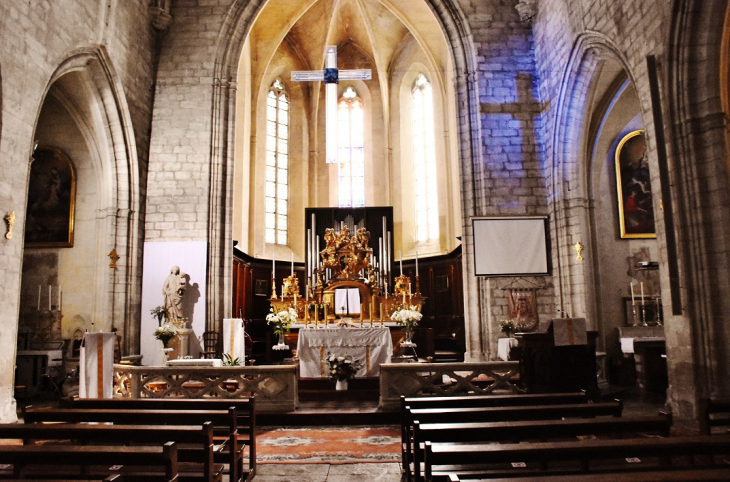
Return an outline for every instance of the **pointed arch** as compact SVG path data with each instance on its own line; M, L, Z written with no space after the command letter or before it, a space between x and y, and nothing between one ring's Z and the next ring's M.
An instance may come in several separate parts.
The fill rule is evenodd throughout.
M43 100L51 96L65 108L79 129L89 150L94 169L97 174L98 201L95 207L97 220L97 256L102 257L114 249L120 256L115 271L102 264L97 268L95 278L102 285L96 288L95 316L103 316L109 325L106 329L116 328L123 337L123 352L138 352L141 285L141 265L139 241L141 237L140 213L140 176L136 142L128 105L121 82L104 46L90 45L69 52L50 77L43 95ZM39 106L35 126L37 130L42 102Z

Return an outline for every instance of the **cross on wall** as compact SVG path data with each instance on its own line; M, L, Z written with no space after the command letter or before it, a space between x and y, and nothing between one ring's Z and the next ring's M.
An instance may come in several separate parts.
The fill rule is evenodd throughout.
M291 81L325 81L326 103L326 163L337 163L337 85L340 80L368 80L372 78L370 69L346 70L338 70L337 65L337 46L326 46L325 51L325 69L320 71L291 71Z

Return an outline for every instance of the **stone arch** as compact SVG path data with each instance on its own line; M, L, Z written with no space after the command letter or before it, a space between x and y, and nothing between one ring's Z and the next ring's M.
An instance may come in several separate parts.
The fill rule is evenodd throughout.
M245 40L258 12L265 6L266 0L235 0L229 8L215 44L215 68L213 77L212 124L211 137L208 238L210 245L208 257L207 329L214 329L218 320L229 315L231 307L231 283L232 255L228 243L232 235L231 221L233 200L233 135L235 120L235 96L238 62ZM480 128L476 71L476 55L473 46L467 41L471 36L466 20L455 0L426 0L444 31L455 67L455 105L463 106L458 123L461 189L463 194L475 192L475 186L481 186L483 177L479 136ZM473 256L470 218L478 213L474 195L462 195L463 263L464 280L473 279ZM477 327L479 323L479 302L476 288L470 288L466 296L465 323ZM467 349L481 354L481 341L478 350Z
M632 84L633 77L629 64L619 48L605 36L594 32L586 32L579 36L574 43L570 57L562 77L561 88L556 101L556 114L553 128L551 164L549 168L549 191L553 193L549 208L551 219L551 237L556 240L553 261L556 278L556 304L559 310L573 316L589 316L595 312L595 299L585 287L596 286L594 269L587 263L576 263L571 251L572 240L578 240L590 250L595 235L591 230L590 209L590 185L588 181L591 167L586 161L590 134L586 134L588 101L592 84L603 61L609 59L621 65Z
M115 249L120 258L116 261L117 269L112 269L105 263L100 264L95 275L103 287L96 297L98 304L94 313L107 324L102 329L116 328L123 336L123 351L128 352L138 350L138 327L141 284L139 235L141 228L139 221L140 204L139 195L140 178L134 132L128 106L121 82L104 46L90 45L73 50L67 54L49 78L38 109L34 130L38 128L40 110L48 96L54 96L67 106L72 117L81 130L96 170L99 193L96 209L97 232L101 241L97 242L100 259ZM64 89L65 82L80 83L84 88ZM84 95L86 98L71 98L72 95ZM84 103L82 110L74 107ZM82 92L85 94L68 94L72 92Z
M673 189L672 201L675 206L676 229L684 329L667 332L668 355L673 347L677 349L677 356L668 356L670 383L674 374L683 389L670 392L673 409L679 418L692 418L696 412L696 398L700 396L728 397L730 390L725 382L730 374L730 329L725 321L730 305L729 275L726 269L730 255L730 212L726 208L730 203L730 170L728 166L727 118L730 113L727 97L723 98L723 90L727 88L728 66L720 61L730 45L730 25L727 2L718 2L718 8L711 8L704 2L693 0L674 0L664 72L668 142L667 166Z

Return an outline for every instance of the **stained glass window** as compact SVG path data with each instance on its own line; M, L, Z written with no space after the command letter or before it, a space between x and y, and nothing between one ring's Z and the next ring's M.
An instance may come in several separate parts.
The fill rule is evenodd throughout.
M423 242L439 238L439 224L436 165L434 140L435 136L432 89L429 82L423 74L419 74L414 83L412 90L413 146L416 242Z
M339 195L338 206L343 207L361 207L365 206L364 193L364 118L362 101L352 87L347 87L338 103L338 189Z
M286 245L288 241L287 217L288 209L288 137L289 103L288 97L281 80L277 79L272 85L267 96L266 121L266 159L265 182L265 239L266 243Z

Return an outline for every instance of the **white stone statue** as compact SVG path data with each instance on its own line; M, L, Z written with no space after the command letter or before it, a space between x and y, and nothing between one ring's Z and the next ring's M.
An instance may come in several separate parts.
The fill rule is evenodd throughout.
M168 322L176 324L183 319L182 302L186 286L186 279L184 274L177 265L171 268L170 274L166 279L163 285L163 293L165 301L164 305L168 315Z

